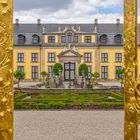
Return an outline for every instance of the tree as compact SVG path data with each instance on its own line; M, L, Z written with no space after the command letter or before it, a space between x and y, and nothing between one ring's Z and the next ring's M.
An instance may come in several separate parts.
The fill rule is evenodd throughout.
M56 63L53 67L53 71L55 75L59 76L60 72L64 71L63 70L63 68L62 64L58 63Z
M121 86L122 89L123 80L124 68L120 68L116 70L117 79L120 80Z
M79 76L88 76L88 68L87 64L81 64L79 67Z
M100 75L98 72L96 72L92 74L93 79L95 79L96 81L97 84L97 79L101 76Z
M20 70L16 70L14 74L14 76L18 81L18 87L19 89L19 85L20 81L24 79L25 78L25 74L24 71Z
M44 71L40 73L42 74L41 75L43 79L43 82L48 75L48 73Z

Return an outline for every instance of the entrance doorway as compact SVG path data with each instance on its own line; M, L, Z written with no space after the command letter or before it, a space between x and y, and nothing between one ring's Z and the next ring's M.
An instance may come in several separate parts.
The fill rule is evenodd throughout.
M64 80L67 81L73 81L75 78L75 63L67 62L69 63L64 63Z

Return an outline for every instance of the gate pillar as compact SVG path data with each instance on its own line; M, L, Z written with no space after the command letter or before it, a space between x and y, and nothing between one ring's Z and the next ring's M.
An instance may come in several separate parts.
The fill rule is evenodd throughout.
M0 0L0 140L13 140L13 40L13 35L12 37L13 31L13 15L12 17L13 11L12 0Z
M138 65L137 54L138 50L137 37L138 28L137 17L137 0L124 0L124 57L125 75L124 80L125 80L124 84L125 102L125 114L124 133L124 139L127 140L137 140L138 138L138 133L137 135L138 129L138 125L140 122L140 82L138 82Z

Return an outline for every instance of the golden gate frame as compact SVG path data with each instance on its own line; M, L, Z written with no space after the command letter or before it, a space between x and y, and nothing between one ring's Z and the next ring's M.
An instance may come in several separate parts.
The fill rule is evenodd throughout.
M137 140L138 138L138 124L140 124L140 82L136 79L138 78L137 69L138 65L137 54L137 49L138 45L137 42L137 33L138 29L137 18L137 0L124 0L124 56L125 62L124 60L125 72L125 85L124 89L125 95L125 111L124 134L124 140ZM13 102L14 104L13 97L13 0L0 0L0 140L13 140Z
M138 36L138 21L137 23L138 13L137 11L138 7L138 1L136 0L124 0L124 57L125 77L124 87L125 99L125 113L124 132L124 140L138 140L138 126L140 123L140 81L138 81L138 53L138 42L137 44Z

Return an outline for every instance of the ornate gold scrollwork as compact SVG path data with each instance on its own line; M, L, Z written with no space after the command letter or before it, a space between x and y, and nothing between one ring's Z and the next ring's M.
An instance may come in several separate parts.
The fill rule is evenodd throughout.
M13 42L13 38L12 33L13 35L13 28L12 30L13 25L12 22L13 20L12 15L13 13L12 0L0 0L0 140L13 140Z
M124 10L125 8L124 17L124 53L125 77L125 85L124 89L125 97L125 122L124 139L127 140L137 140L138 138L137 131L138 133L138 125L140 121L140 84L137 80L137 76L138 76L137 72L138 70L137 51L138 47L137 40L137 33L138 29L137 18L137 0L124 0Z

